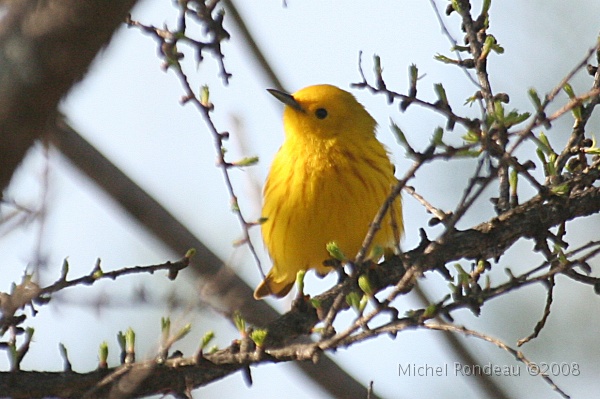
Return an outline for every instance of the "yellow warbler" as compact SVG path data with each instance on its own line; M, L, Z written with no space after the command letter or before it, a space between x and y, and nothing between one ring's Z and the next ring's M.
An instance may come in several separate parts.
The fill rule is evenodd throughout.
M333 269L322 264L329 256L325 246L330 242L335 242L346 256L354 256L359 251L373 219L397 182L387 151L375 136L376 122L352 94L331 85L315 85L304 88L292 95L276 90L268 91L285 104L283 119L285 139L272 164L264 189L263 217L268 218L262 225L263 240L273 261L273 267L253 294L258 299L271 294L280 297L285 296L292 287L299 271L313 268L322 276ZM371 245L389 250L395 248L403 229L400 198L396 198Z

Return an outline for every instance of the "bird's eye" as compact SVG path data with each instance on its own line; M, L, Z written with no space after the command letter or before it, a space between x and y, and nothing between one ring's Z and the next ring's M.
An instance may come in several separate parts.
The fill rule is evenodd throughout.
M326 109L322 108L318 108L315 112L315 116L319 119L323 119L327 117L328 113Z

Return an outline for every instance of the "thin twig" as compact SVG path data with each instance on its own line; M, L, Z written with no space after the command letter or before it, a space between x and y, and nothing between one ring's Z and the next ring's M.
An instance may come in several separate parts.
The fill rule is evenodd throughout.
M524 338L517 341L517 345L519 347L533 339L537 338L540 333L544 327L549 316L551 311L551 307L553 300L553 295L555 284L555 276L550 276L548 280L548 289L546 298L546 302L543 315L534 328L533 332L528 336Z
M133 274L147 273L152 274L157 271L164 270L168 271L170 276L178 272L188 266L191 258L187 256L175 262L168 262L161 264L145 266L136 266L128 267L106 272L96 267L89 274L72 280L68 280L66 273L54 283L41 289L38 296L41 297L57 292L61 290L79 285L91 285L100 280L107 279L114 280L120 277Z
M417 160L405 174L403 178L395 185L392 191L383 203L375 217L371 223L370 227L360 249L355 258L355 264L359 264L363 263L367 254L367 251L371 244L377 232L381 227L382 222L389 209L401 192L408 181L413 178L418 169L426 162Z
M460 326L450 324L432 323L428 323L419 327L422 328L441 331L450 331L477 338L489 342L506 351L515 357L515 359L525 364L527 367L530 373L536 373L556 391L564 398L568 399L570 396L557 386L550 377L546 374L539 372L539 367L533 362L528 359L522 352L515 349L501 341L488 335Z
M529 124L518 133L518 139L508 148L507 152L512 155L524 140L528 138L538 140L532 135L532 130L548 122L544 119L540 119L540 117L558 94L564 88L565 84L569 82L577 72L584 68L591 56L597 48L597 45L589 50L580 62L570 71L563 78L544 98L541 109L537 110L537 114L529 123Z
M407 192L423 205L428 212L441 221L444 221L448 215L440 209L435 207L427 201L424 197L417 193L413 186L406 186L402 189Z
M227 80L229 75L224 68L222 61L224 57L221 52L218 37L222 37L216 31L214 41L206 43L191 39L185 35L185 17L188 13L194 17L200 14L189 11L187 2L181 2L180 7L180 16L177 29L172 32L168 30L155 28L130 19L127 22L129 26L137 27L150 34L158 41L165 60L166 67L172 69L182 84L185 94L182 101L184 103L190 102L194 104L201 114L212 136L218 160L217 164L223 174L226 188L230 197L231 207L239 220L243 233L243 238L241 242L246 243L261 273L264 277L260 259L249 234L249 229L257 224L247 221L239 205L237 196L228 170L235 165L225 160L225 151L223 151L223 143L228 137L228 133L219 132L211 118L212 105L208 102L208 98L200 100L200 95L193 90L180 60L183 56L179 53L174 53L177 40L193 44L201 61L201 52L205 47L212 48L216 53L221 65L223 78ZM207 24L215 29L222 29L222 20L209 20L207 16L205 19L200 18L200 22ZM199 6L205 6L199 2ZM216 19L221 18L217 15Z
M451 44L458 59L460 63L464 62L462 55L458 49L458 42L449 31L435 2L435 0L430 0L430 4L436 16L436 18L441 28L443 33ZM461 68L464 72L467 77L476 87L481 88L480 84L476 81L467 68Z

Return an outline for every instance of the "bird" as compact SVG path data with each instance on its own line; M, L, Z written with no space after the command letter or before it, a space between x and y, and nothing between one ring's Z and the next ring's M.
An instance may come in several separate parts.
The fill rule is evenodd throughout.
M298 272L313 269L322 277L335 269L322 263L330 257L326 248L328 243L334 242L344 255L353 256L360 250L371 223L396 184L395 168L385 147L376 137L377 122L350 92L328 84L319 84L306 87L292 94L274 89L266 90L284 104L283 119L285 138L272 163L264 186L261 230L264 243L274 265L254 292L254 298L260 299L270 295L281 298L287 295L295 283ZM398 243L404 230L401 199L399 195L392 203L368 250L378 247L388 252L398 252Z

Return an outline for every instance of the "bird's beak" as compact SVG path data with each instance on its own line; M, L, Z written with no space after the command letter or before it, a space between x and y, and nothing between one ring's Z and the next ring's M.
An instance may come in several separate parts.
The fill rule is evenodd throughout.
M304 112L304 111L300 104L295 100L293 96L289 94L279 90L273 89L267 89L267 91L280 101L286 105L287 105L299 111Z

